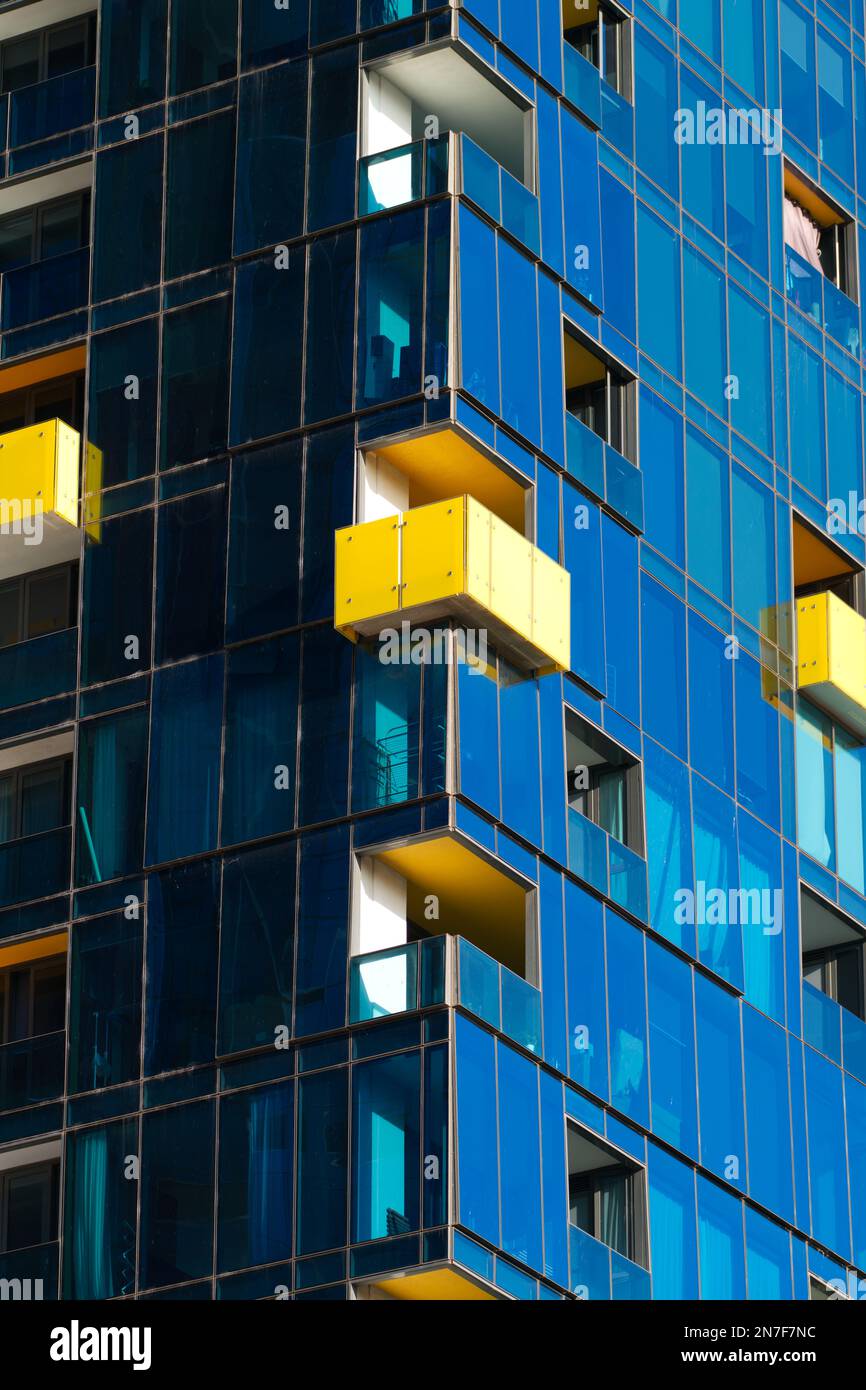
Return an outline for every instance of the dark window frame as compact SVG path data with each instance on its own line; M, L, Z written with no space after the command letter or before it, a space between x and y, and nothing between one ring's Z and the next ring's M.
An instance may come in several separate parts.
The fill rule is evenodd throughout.
M46 976L62 970L64 981L64 997L66 984L67 966L65 954L56 954L39 958L9 967L0 972L0 993L4 1005L0 1012L0 1046L10 1043L27 1041L40 1037L50 1036L54 1033L64 1031L63 1027L49 1030L45 1033L35 1033L34 1028L34 1019L36 1002L35 987L39 975ZM28 974L28 1031L21 1037L10 1038L11 1024L10 991L9 983L12 975Z
M566 768L568 805L640 857L645 858L642 762L635 755L600 731L569 705L565 705L566 735L569 730L569 723L578 725L572 731L579 740L606 760L601 763L587 765L589 786L579 788L574 785L575 769L570 766ZM602 822L602 797L603 783L613 774L624 780L623 794L625 803L624 822L624 840L615 834Z
M866 943L848 942L802 953L803 978L808 973L820 968L823 978L823 983L814 987L845 1009L862 1019L866 1016L864 1005L866 997ZM853 960L855 975L855 989L857 996L857 1005L854 1009L840 998L840 986L839 963L844 956Z
M51 41L64 31L83 30L87 52L87 60L81 69L70 69L69 71L81 71L96 64L96 10L87 12L58 22L43 29L18 34L0 43L0 95L5 95L9 91L21 91L47 80ZM8 51L14 45L33 38L39 40L38 68L39 74L34 83L10 89L6 87Z
M21 208L0 218L0 228L29 214L31 218L30 241L30 260L3 272L7 274L15 270L38 264L56 258L40 255L43 243L45 216L46 212L61 206L78 203L79 245L75 250L81 250L90 245L91 202L91 189L85 188L71 193L35 204L28 208ZM70 254L62 251L59 255Z
M601 78L629 103L633 101L632 25L630 16L609 0L598 0L596 16L563 30L564 40L599 71Z
M31 571L0 582L0 593L9 590L18 590L18 636L15 642L4 644L0 638L0 651L27 641L36 640L40 636L47 636L77 626L78 577L79 561L72 561L59 565ZM64 574L66 579L66 608L68 620L62 627L54 628L48 633L30 635L28 628L30 614L31 592L34 585L40 581L58 574Z
M0 1254L10 1253L15 1250L36 1248L40 1245L51 1243L58 1239L59 1216L59 1193L60 1159L45 1160L35 1164L26 1164L0 1172ZM34 1246L8 1247L9 1203L10 1188L14 1180L25 1176L34 1177L40 1176L44 1178L42 1221L43 1239Z
M31 832L31 835L45 834L72 824L72 754L71 753L22 765L0 772L0 787L7 779L12 781L12 819L15 832L0 843L9 844L32 836L25 836L21 833L23 802L22 794L24 776L38 770L44 772L57 768L63 770L62 800L65 804L66 817L59 824L44 831Z

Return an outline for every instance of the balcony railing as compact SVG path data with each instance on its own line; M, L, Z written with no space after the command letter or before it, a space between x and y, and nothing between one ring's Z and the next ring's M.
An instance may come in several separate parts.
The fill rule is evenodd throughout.
M866 738L866 619L832 592L809 595L797 601L798 689L833 718L844 724L860 738Z
M460 190L495 221L536 254L540 255L540 217L539 200L528 188L498 163L464 133L460 138Z
M8 149L17 149L93 123L95 104L95 67L92 66L41 81L12 93L9 98Z
M4 273L0 287L0 327L4 332L17 329L63 315L86 306L89 298L89 278L90 248L86 247L77 250Z
M811 318L852 354L858 355L860 343L859 316L858 306L816 267L812 265L786 244L785 248L786 290L787 296L803 314Z
M647 921L647 863L638 855L572 807L568 808L568 854L570 871L642 921Z
M447 192L448 184L450 137L446 134L434 140L422 140L364 157L359 162L359 216L365 216Z
M533 1053L541 1053L541 998L539 990L462 937L442 935L354 958L350 962L350 1024L359 1023L447 1003L460 1005Z
M70 847L71 827L65 826L0 845L0 907L49 896L68 888L70 873Z
M602 121L601 98L601 80L599 70L579 53L570 43L566 42L563 47L564 55L564 91L566 96L597 128L601 127Z
M335 538L335 627L353 639L378 634L403 620L425 622L446 616L486 633L507 659L519 667L543 671L568 670L570 659L570 579L567 572L504 521L466 495L338 531Z
M12 1110L54 1099L63 1094L64 1087L65 1031L61 1031L0 1045L0 1111Z
M5 1291L3 1300L26 1302L56 1300L58 1295L58 1242L54 1241L35 1246L0 1254L0 1280Z
M650 1276L646 1270L592 1237L577 1226L569 1225L570 1262L570 1284L572 1292L589 1301L649 1300L650 1296Z
M76 684L77 628L67 629L25 641L0 649L0 710L62 694L74 689Z
M638 531L644 531L644 517L643 475L640 470L574 415L566 412L566 458L568 471L590 492L604 502Z

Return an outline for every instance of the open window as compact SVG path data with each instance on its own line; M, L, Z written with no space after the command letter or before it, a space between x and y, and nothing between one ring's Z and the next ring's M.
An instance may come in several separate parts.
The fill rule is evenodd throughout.
M601 355L596 345L591 346L567 323L564 332L565 398L567 411L585 426L631 462L636 462L636 385L615 364Z
M864 953L866 949L866 933L859 925L813 893L801 887L800 901L803 980L860 1018L866 1017L864 994Z
M464 46L448 41L367 65L362 76L361 157L368 158L407 147L425 139L440 138L450 131L463 133L529 189L535 190L533 106L527 99ZM379 204L386 208L408 200L411 165L409 149L404 160L384 160L369 172Z
M795 514L793 518L793 559L795 600L827 592L831 592L861 616L866 612L866 588L863 570L839 547L830 542L827 537L808 524L804 519Z
M857 301L856 246L856 230L853 220L821 190L797 170L786 164L784 176L784 233L786 245L800 258L823 275L843 293L853 300ZM789 267L789 274L797 275L798 266L795 260Z
M603 1142L593 1133L569 1120L567 1124L568 1214L570 1224L634 1263L648 1268L646 1171L624 1153Z
M629 102L632 98L631 30L629 16L607 0L562 0L563 33L565 41L598 70L604 80Z
M638 855L643 855L643 802L641 766L638 760L595 728L570 708L566 708L567 793L569 806Z

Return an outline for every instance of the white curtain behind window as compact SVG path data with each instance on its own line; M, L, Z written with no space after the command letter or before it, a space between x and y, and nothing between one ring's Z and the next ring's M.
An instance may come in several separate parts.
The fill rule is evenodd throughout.
M784 229L785 241L799 255L818 270L823 271L819 250L819 229L806 212L795 202L786 196L784 210Z

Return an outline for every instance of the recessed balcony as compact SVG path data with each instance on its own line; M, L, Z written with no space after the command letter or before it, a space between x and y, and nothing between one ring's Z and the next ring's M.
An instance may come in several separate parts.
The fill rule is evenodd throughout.
M456 834L446 833L357 856L353 887L353 949L349 972L350 1024L433 1007L458 1004L530 1051L540 1052L541 1020L533 886Z
M797 599L798 689L813 702L861 739L866 740L866 620L833 592L827 591Z
M566 571L501 518L471 496L465 495L399 512L336 532L335 628L353 640L374 636L405 621L420 625L449 617L468 627L486 632L493 645L519 669L542 673L570 668L570 580Z

